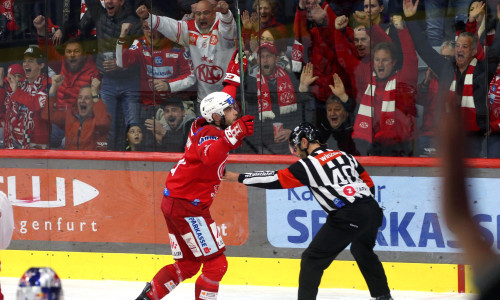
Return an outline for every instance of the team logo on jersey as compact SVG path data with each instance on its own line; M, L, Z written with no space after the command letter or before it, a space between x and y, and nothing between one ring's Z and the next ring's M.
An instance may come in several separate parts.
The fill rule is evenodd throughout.
M189 44L192 45L196 45L197 41L197 40L199 36L195 34L190 32L189 35Z
M207 46L207 42L203 42L202 44L202 48L206 48Z
M132 50L137 50L138 48L139 47L135 44L134 44L129 48Z
M217 36L216 35L212 35L210 39L210 43L211 45L215 45L217 44L219 40Z
M154 58L154 61L157 66L159 66L163 64L163 59L159 56L158 56Z
M391 126L395 124L395 120L391 118L389 119L387 119L385 123L387 124L385 125Z
M223 78L224 72L222 68L218 66L214 66L202 64L203 65L199 65L196 69L196 74L197 78L203 82L209 83L210 84L214 84L218 82Z

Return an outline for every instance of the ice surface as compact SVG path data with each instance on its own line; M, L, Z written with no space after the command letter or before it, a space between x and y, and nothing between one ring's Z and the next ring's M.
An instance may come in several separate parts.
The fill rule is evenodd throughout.
M144 282L111 281L77 280L63 279L63 287L66 300L134 300L142 290L145 284ZM218 300L279 300L296 299L297 293L297 288L282 287L221 285ZM474 295L468 294L436 293L424 292L399 291L392 291L391 293L394 299L416 300L441 299L475 299ZM320 289L317 299L322 300L346 299L353 300L366 300L371 298L368 291L344 289ZM181 283L171 294L163 299L187 300L194 299L194 284L190 283ZM1 288L6 300L15 300L15 295L17 287L18 279L14 278L0 277Z

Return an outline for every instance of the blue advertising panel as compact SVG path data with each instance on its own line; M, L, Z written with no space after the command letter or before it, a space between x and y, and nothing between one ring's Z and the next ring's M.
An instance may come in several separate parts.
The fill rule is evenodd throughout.
M456 253L460 251L455 238L447 228L441 211L440 202L441 193L440 189L441 179L436 177L406 177L372 176L376 189L375 198L384 209L384 220L379 232L375 249L381 251L433 252ZM290 248L305 248L311 242L312 238L326 221L326 214L306 187L285 190L266 190L267 218L267 230L269 242L275 247ZM467 181L470 191L471 209L483 232L483 236L496 250L500 250L500 202L498 196L500 192L500 179L492 178L472 178Z

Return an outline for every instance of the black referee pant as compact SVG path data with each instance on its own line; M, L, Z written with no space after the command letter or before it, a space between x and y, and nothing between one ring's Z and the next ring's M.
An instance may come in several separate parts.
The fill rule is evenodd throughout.
M367 284L372 297L382 296L390 293L384 269L378 257L373 250L376 240L378 229L382 223L383 215L382 210L374 198L358 200L351 204L329 214L326 221L302 255L298 295L298 300L311 300L316 298L323 273L342 250L343 250L352 242L350 250L356 261Z

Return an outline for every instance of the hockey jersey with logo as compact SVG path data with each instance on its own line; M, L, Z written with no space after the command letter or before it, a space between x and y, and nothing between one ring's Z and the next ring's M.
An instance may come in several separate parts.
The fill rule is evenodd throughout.
M33 82L26 81L19 82L19 86L15 92L8 92L5 101L4 144L6 148L26 149L31 148L31 144L46 145L49 143L49 121L42 117L42 111L47 108L47 91L49 80L43 73Z
M202 34L199 30L194 20L179 21L163 16L157 16L150 14L148 22L152 24L152 28L160 32L169 39L181 45L189 48L195 70L195 74L198 84L198 100L200 101L207 95L213 92L222 90L222 84L228 64L235 50L236 24L231 12L229 10L227 14L216 13L216 18L213 26L208 34Z
M500 70L497 70L496 74L490 83L489 96L489 106L490 118L489 120L491 132L499 134L500 130Z
M170 171L167 178L165 186L164 195L176 198L184 199L203 208L210 206L219 188L221 180L223 176L226 162L230 148L225 146L225 131L213 125L207 125L197 128L197 119L192 125L188 137L184 151L184 155ZM236 95L236 88L230 85L228 85L222 90L230 95L234 99Z
M117 45L117 62L118 66L126 68L136 63L140 63L141 69L141 102L146 105L152 105L154 98L153 92L154 88L154 78L168 82L170 87L170 92L162 92L156 93L160 101L167 99L170 93L185 90L195 84L196 80L192 67L192 63L188 49L186 52L185 48L168 40L165 41L161 48L152 49L150 45L145 38L135 39L129 49L124 49L120 52L121 45Z

